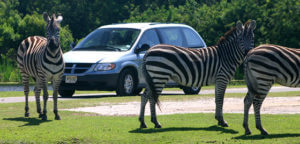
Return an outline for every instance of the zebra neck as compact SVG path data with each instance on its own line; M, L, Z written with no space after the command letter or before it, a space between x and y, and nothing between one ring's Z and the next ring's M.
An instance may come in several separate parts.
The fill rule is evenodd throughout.
M219 51L219 55L224 62L230 62L230 63L235 65L238 66L242 63L245 56L244 55L241 49L237 40L231 40L233 41L229 41L219 44L218 47Z
M62 53L60 48L59 46L56 50L55 48L55 51L52 51L48 46L46 49L46 53L44 53L48 56L53 57L51 58L56 58L60 56Z

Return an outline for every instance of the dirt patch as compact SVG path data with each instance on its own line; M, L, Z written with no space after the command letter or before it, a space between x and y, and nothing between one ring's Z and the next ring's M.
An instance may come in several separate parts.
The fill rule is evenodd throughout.
M184 101L161 101L161 112L157 107L157 114L160 115L178 114L185 113L215 113L215 98L200 98L196 99ZM101 106L91 107L84 107L69 109L63 109L63 110L84 112L88 112L95 113L101 115L118 116L139 115L140 107L140 102L128 102L126 103L116 103L112 104L108 103L102 104ZM266 114L300 114L300 97L267 97L264 102L262 106L261 113ZM223 109L224 113L243 113L244 109L243 98L225 98L224 103L224 107ZM150 116L149 102L146 106L146 110L145 114ZM253 108L251 105L250 113L253 113Z

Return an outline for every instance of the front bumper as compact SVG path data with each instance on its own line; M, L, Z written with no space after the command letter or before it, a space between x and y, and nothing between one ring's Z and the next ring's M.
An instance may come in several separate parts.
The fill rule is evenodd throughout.
M76 83L71 84L65 82L65 76L63 76L63 79L61 83L60 88L62 90L105 90L112 91L116 89L118 80L119 74L104 74L100 75L91 75L77 76L77 80Z

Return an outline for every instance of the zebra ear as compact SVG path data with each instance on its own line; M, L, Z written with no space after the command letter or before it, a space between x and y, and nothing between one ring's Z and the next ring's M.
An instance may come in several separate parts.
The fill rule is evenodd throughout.
M59 23L60 24L62 22L63 18L61 15L59 15L56 20L58 24Z
M236 25L236 28L239 34L240 33L243 31L243 25L239 20Z
M49 20L50 22L50 18L47 13L48 12L44 12L43 15L44 20L47 24L48 22Z
M250 22L249 29L252 29L252 32L256 27L256 22L257 21L253 20Z

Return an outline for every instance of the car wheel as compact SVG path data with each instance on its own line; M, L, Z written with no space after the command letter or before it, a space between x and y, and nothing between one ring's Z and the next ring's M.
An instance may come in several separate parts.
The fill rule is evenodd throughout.
M124 96L135 95L137 84L137 79L134 74L130 69L124 69L126 70L122 71L120 75L118 84L116 92L118 96Z
M184 87L182 88L185 94L193 95L194 94L198 94L200 92L201 88L202 87Z
M61 97L69 98L72 97L75 92L75 90L63 90L59 89L58 92Z

